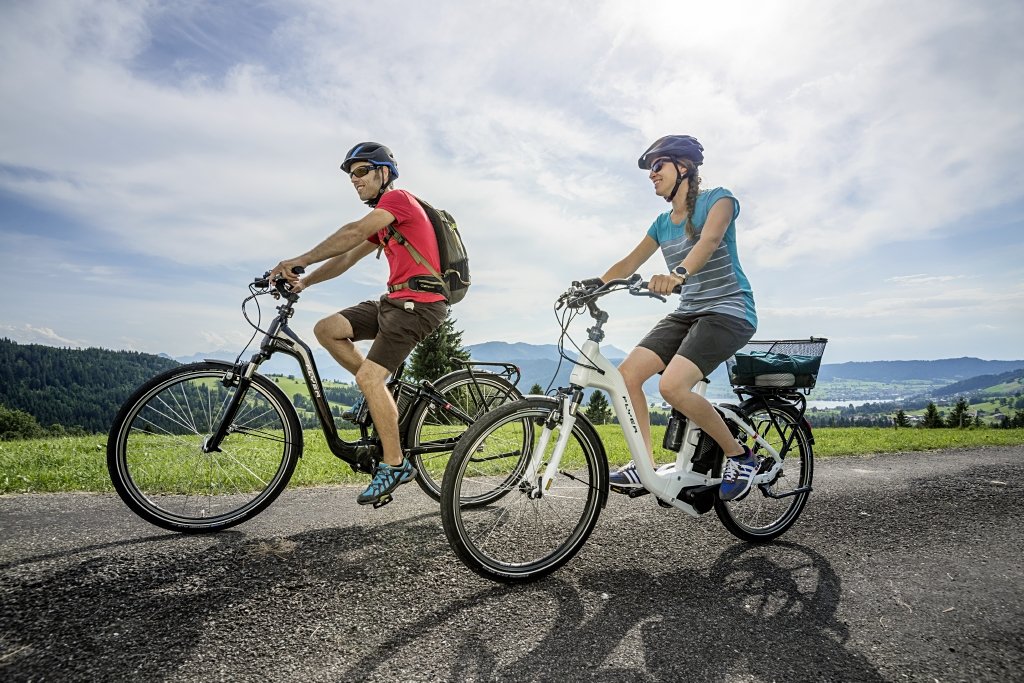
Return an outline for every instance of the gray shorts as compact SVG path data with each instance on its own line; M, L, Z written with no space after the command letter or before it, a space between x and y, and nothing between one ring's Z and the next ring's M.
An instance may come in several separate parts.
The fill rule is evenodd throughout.
M637 345L652 351L668 366L674 354L683 356L695 364L707 377L719 365L744 346L752 337L756 330L748 321L733 316L719 313L703 313L680 315L674 313L661 320Z
M404 308L407 300L390 298L386 294L376 301L369 300L343 310L339 313L349 322L353 330L352 341L374 339L366 358L394 373L411 352L415 346L444 322L448 308L446 302L414 302L411 311Z

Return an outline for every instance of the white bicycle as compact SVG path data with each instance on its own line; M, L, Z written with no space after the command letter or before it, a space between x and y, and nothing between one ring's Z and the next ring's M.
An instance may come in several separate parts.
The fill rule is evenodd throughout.
M462 562L483 577L504 582L530 581L547 575L569 561L585 543L607 501L609 466L600 435L580 409L586 387L607 391L644 488L629 495L653 494L660 505L679 509L695 517L713 509L726 528L737 537L750 542L765 542L780 536L797 520L810 494L813 470L813 431L804 416L807 401L800 389L812 388L826 339L750 343L747 348L779 359L812 359L812 371L793 373L736 374L735 358L729 361L735 391L742 403L715 405L736 438L748 444L761 463L748 494L727 503L718 498L724 454L714 441L675 411L667 429L663 446L676 454L675 461L655 469L650 462L621 373L600 353L608 316L596 303L599 298L616 291L666 300L649 290L638 274L627 280L614 280L597 287L574 282L554 306L561 323L560 351L572 319L586 310L595 321L576 359L568 388L560 389L554 397L532 395L497 408L476 420L459 441L445 470L441 495L442 522L449 543ZM471 507L459 502L505 487L510 493L486 505ZM703 379L694 389L704 396L708 379Z

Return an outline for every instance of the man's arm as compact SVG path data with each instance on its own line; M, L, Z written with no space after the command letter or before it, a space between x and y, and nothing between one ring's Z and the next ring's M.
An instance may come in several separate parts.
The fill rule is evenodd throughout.
M321 266L301 279L300 284L300 289L337 277L348 270L357 262L377 249L377 245L365 240L363 243L340 255L330 258Z
M271 272L271 278L281 275L294 284L299 283L299 276L291 271L296 266L304 267L329 259L343 255L366 243L368 238L395 221L395 217L388 211L381 209L375 209L356 221L343 226L312 249L297 257L280 262ZM365 252L348 262L349 267L369 252ZM340 264L334 264L335 269ZM319 280L328 279L326 276ZM341 274L342 270L334 275Z

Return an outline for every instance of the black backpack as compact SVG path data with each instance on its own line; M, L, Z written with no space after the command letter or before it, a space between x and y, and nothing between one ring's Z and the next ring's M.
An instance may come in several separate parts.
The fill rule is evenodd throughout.
M437 241L440 260L441 272L437 272L431 265L397 230L392 223L388 226L389 238L406 248L416 263L430 270L431 276L414 276L406 282L389 286L389 292L407 288L416 291L424 291L443 294L449 305L457 303L463 299L471 283L467 252L454 218L445 210L438 210L423 200L416 198L432 224Z

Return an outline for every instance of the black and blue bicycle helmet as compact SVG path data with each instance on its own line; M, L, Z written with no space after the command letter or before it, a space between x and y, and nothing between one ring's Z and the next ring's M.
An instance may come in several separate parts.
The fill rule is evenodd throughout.
M384 193L390 188L391 184L399 175L397 164L391 151L387 146L376 142L363 142L354 146L346 155L340 168L346 173L350 173L351 167L356 161L366 161L377 167L387 167L390 171L388 182L381 187L376 197L366 200L366 204L371 207L375 207Z
M346 173L350 172L352 164L358 161L365 161L377 166L384 166L390 169L392 179L398 178L399 172L392 151L385 145L375 142L363 142L354 146L346 155L340 168Z
M703 147L694 137L686 135L669 135L658 139L642 154L638 161L639 169L650 170L653 160L664 157L670 158L677 164L684 159L691 161L696 167L703 163ZM664 200L671 202L676 195L683 180L688 177L688 172L679 172L673 190Z
M704 149L697 139L688 135L668 135L658 139L642 154L638 161L639 169L650 170L652 160L662 157L668 157L676 161L683 159L688 159L698 166L702 164L704 159L703 153Z

